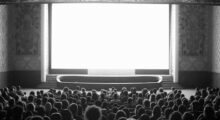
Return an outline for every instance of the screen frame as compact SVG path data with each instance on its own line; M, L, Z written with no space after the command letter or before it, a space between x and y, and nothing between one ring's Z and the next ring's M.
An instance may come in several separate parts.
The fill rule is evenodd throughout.
M87 75L88 73L88 69L53 69L52 66L52 33L52 4L58 4L56 3L49 3L48 6L48 31L49 35L48 36L49 42L48 46L49 50L49 55L48 59L49 74L78 74ZM169 39L169 62L168 64L169 68L167 69L135 69L135 75L171 75L172 60L171 59L172 55L171 44L171 6L169 3ZM139 3L125 3L128 4L141 4ZM92 4L90 3L81 3L84 4ZM114 3L117 4L124 4L122 3ZM73 3L76 4L80 4L78 3ZM140 3L143 4L147 4L145 3Z

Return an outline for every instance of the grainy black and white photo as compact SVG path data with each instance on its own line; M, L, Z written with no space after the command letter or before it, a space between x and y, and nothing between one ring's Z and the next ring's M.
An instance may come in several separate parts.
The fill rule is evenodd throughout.
M220 0L0 0L0 120L220 120Z

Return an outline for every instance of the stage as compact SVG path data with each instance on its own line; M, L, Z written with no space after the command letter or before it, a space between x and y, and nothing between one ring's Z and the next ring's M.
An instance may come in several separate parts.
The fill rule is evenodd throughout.
M139 90L143 89L141 88L146 88L150 89L162 87L162 77L160 76L142 75L104 75L106 76L100 75L58 75L56 78L57 82L57 86L58 88L62 88L66 86L70 88L74 88L77 86L85 87L85 88L89 90L94 89L100 90L101 89L107 89L113 87L117 89L121 89L123 87L132 88L130 87L135 87Z

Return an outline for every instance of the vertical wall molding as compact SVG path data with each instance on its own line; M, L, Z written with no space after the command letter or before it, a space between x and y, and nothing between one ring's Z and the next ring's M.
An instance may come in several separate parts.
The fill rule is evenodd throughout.
M49 56L49 32L48 30L49 26L48 22L49 18L47 17L49 17L48 12L48 6L49 5L45 4L41 6L41 17L42 15L41 24L41 82L46 82L46 77L49 71L49 58L48 60Z
M174 83L178 83L179 81L178 77L179 75L179 53L178 55L179 51L179 47L178 30L178 16L177 18L178 8L180 6L176 5L171 5L171 18L170 25L171 23L170 27L171 25L170 29L171 28L170 38L171 46L170 44L171 50L170 49L171 55L171 73L173 77L173 81Z

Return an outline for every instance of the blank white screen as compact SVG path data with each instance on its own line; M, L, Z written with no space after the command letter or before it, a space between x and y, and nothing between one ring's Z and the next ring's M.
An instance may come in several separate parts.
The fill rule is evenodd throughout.
M86 3L82 4L79 3L75 4L52 4L52 20L51 65L51 69L169 69L169 6L161 4L127 4L93 3Z

